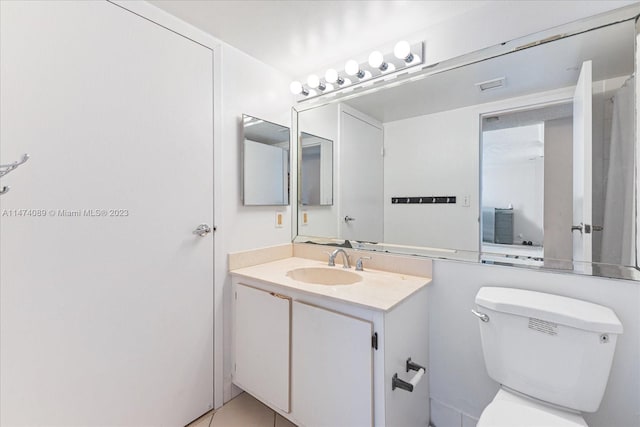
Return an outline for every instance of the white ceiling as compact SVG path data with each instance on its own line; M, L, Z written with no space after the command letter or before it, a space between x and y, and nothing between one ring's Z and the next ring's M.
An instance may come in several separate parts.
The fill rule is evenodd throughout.
M544 126L543 123L482 132L482 157L483 167L492 166L513 166L515 162L523 162L533 160L537 160L544 157Z
M255 0L232 1L178 0L149 0L155 5L294 78L300 78L323 69L328 65L342 63L352 55L361 54L373 48L395 42L428 27L463 14L492 2L488 1L422 1L418 0L402 1L325 1L301 0L297 1Z

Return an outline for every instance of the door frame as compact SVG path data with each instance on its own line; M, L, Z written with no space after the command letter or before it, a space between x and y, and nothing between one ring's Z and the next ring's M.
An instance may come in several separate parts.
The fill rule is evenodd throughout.
M223 284L226 279L226 259L222 245L224 229L223 224L223 209L222 196L223 192L222 177L223 163L221 142L222 136L222 42L218 39L190 25L176 17L146 2L134 2L123 0L105 0L116 6L128 11L205 47L212 51L213 65L213 167L214 192L213 196L214 210L214 230L221 230L213 233L214 245L214 277L213 290L214 325L213 348L214 383L213 394L214 398L213 409L219 409L224 403L223 389L224 385L223 358L223 338L224 334L222 305L223 301L223 287L215 284Z
M478 182L478 198L477 202L478 218L478 254L482 258L482 232L483 228L482 213L482 192L483 184L482 180L483 172L483 132L482 121L485 117L490 116L509 113L514 113L528 110L569 103L573 101L573 86L523 97L515 97L523 102L516 105L509 105L509 101L513 98L481 105L478 114L478 173L479 177Z

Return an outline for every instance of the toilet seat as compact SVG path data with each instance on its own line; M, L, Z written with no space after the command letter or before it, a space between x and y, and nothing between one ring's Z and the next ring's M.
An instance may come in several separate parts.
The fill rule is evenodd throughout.
M501 388L492 401L484 410L477 424L477 427L588 427L581 415L561 410L544 405L531 399L526 398Z

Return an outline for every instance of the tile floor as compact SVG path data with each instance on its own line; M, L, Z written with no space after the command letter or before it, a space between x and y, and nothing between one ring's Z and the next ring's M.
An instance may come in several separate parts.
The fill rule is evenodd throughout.
M225 404L222 408L214 412L210 412L204 415L187 426L188 427L209 427L211 421L211 427L296 427L291 422L277 414L272 410L248 394L243 393Z

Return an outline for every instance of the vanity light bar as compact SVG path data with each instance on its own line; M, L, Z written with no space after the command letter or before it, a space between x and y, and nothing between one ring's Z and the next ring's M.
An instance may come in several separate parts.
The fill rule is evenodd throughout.
M298 102L307 99L348 88L352 90L362 86L366 83L371 84L374 80L395 78L399 72L424 63L424 42L412 44L404 40L397 43L392 51L385 54L377 50L370 53L367 62L360 63L352 59L347 61L342 72L332 69L328 69L322 78L315 74L309 75L305 84L299 81L292 81L289 88L294 95L299 95Z

